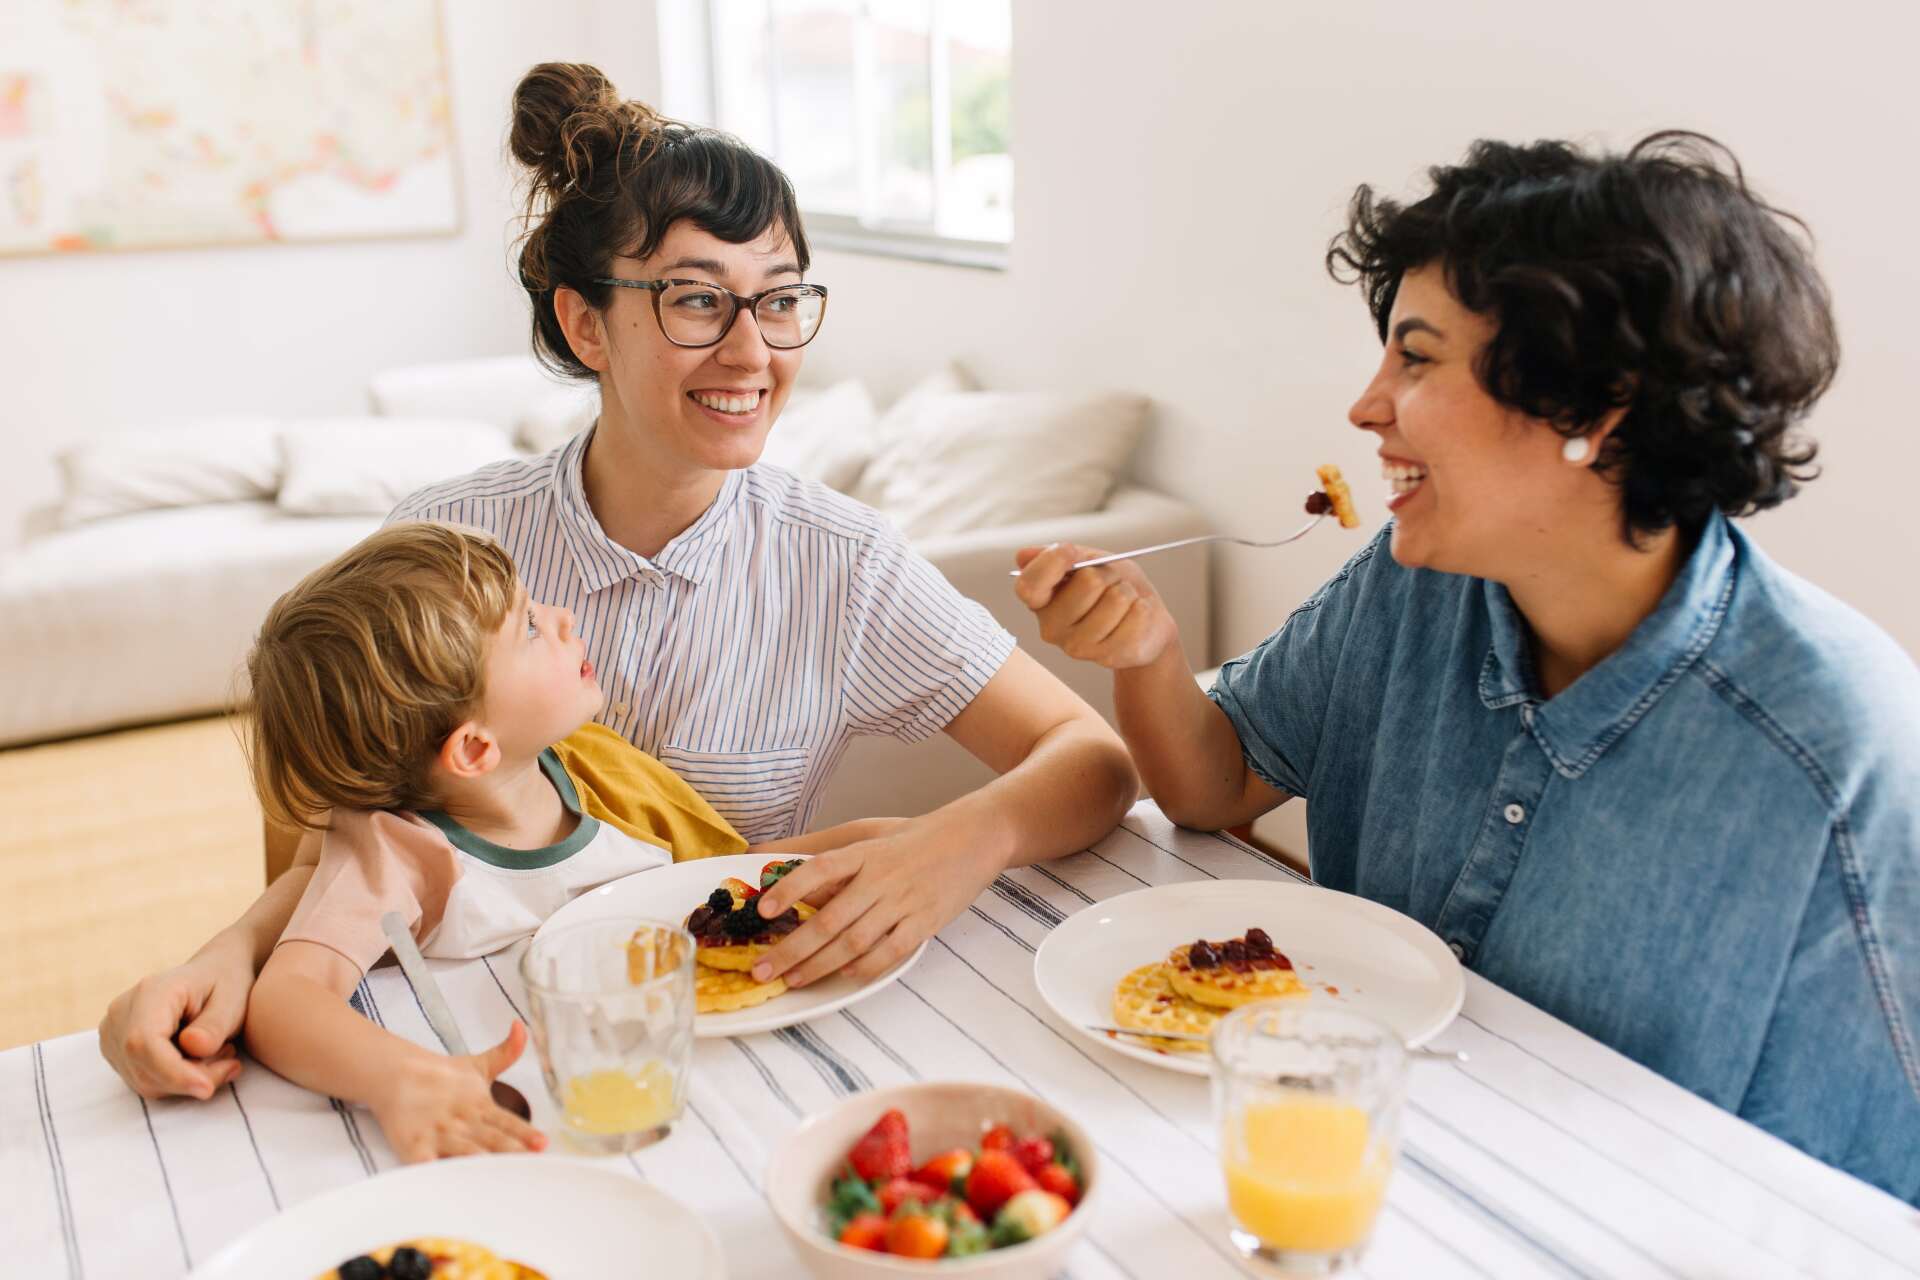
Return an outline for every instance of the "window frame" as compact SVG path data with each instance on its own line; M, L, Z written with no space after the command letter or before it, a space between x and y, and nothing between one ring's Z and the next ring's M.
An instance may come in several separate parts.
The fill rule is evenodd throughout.
M820 248L923 261L975 269L1005 270L1009 267L1012 242L943 235L919 224L866 220L856 215L808 208L802 200L809 242ZM659 7L663 105L670 116L713 122L720 120L719 47L712 0L663 0ZM934 208L938 209L952 154L950 71L941 0L932 0L932 18L929 31L930 114ZM780 121L777 114L771 115L774 160L779 161ZM862 164L872 163L872 150L862 145ZM777 86L777 64L768 80Z

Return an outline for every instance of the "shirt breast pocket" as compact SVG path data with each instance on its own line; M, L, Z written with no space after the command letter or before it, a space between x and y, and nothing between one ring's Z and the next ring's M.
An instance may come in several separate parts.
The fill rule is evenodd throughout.
M809 750L803 747L732 751L709 751L666 745L657 750L656 759L680 776L752 844L789 835L809 776Z

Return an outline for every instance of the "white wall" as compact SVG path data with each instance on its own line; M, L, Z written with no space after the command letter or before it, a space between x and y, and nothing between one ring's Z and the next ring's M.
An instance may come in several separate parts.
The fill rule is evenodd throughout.
M658 60L650 15L595 0L554 0L538 6L507 0L451 0L443 5L464 216L459 236L315 244L0 258L0 548L16 533L23 512L57 493L50 458L58 446L101 430L213 412L260 410L293 414L363 411L369 375L390 365L524 350L527 306L508 263L514 184L504 152L511 89L524 69L541 60L597 60L626 94L650 98L658 94Z
M1827 474L1787 506L1747 525L1775 556L1876 620L1920 655L1920 599L1905 508L1913 443L1907 357L1920 265L1910 248L1919 197L1920 114L1912 108L1910 55L1920 23L1853 0L1785 18L1772 6L1626 1L1597 8L1508 0L1439 7L1357 0L1335 5L1199 0L1173 5L1087 0L1015 0L1016 227L1011 270L996 274L828 252L812 273L833 288L832 318L810 352L813 374L860 373L893 390L951 351L993 387L1129 387L1158 400L1162 418L1139 468L1154 483L1206 506L1223 528L1260 536L1291 526L1315 462L1339 462L1375 519L1384 495L1370 438L1346 426L1345 411L1379 355L1359 294L1329 281L1321 257L1356 182L1408 193L1426 165L1458 159L1471 138L1568 136L1621 145L1659 126L1695 127L1729 143L1762 193L1808 220L1836 300L1845 353L1840 378L1811 421ZM1322 532L1288 551L1221 550L1216 560L1216 659L1255 644L1355 546L1355 535Z

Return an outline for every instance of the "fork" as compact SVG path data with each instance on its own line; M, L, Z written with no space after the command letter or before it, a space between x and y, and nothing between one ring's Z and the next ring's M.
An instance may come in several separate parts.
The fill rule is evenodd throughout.
M1122 560L1139 558L1147 555L1192 545L1214 542L1227 542L1255 548L1271 548L1288 544L1304 536L1330 513L1323 512L1313 516L1294 532L1278 540L1260 541L1219 534L1201 535L1100 556L1077 562L1070 567L1069 572ZM1017 569L1009 572L1010 577L1019 578L1022 570Z

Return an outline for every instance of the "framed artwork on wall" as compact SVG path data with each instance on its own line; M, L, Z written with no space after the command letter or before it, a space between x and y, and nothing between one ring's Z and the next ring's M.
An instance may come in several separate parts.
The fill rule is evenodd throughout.
M0 8L0 255L310 241L459 233L462 211L439 0L10 0Z

